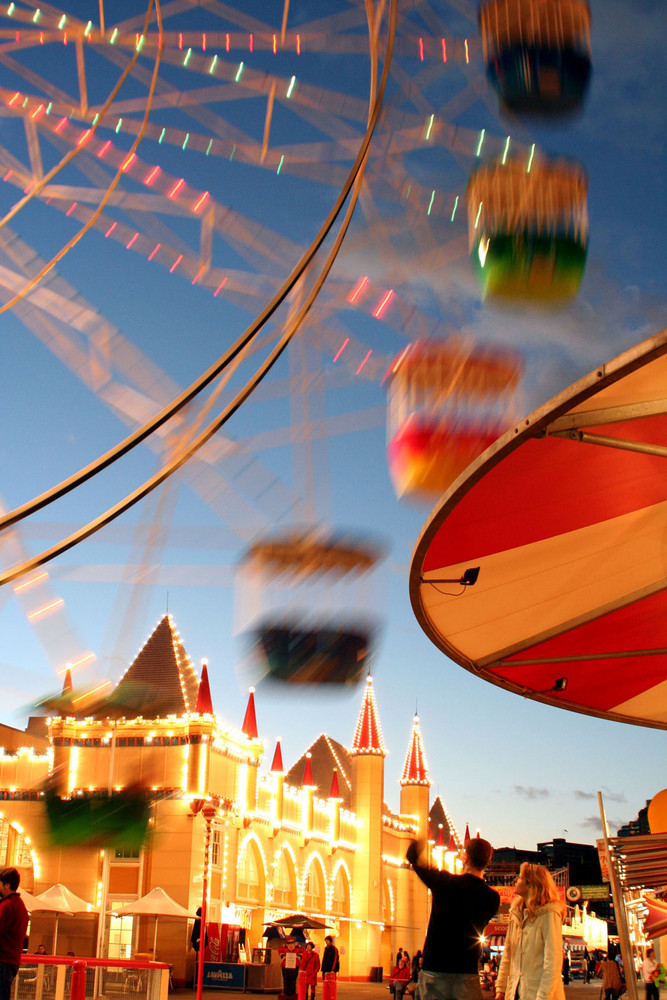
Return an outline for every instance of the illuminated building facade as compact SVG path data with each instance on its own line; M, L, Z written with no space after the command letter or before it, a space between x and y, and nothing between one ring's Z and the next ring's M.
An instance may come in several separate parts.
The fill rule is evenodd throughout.
M209 799L218 809L211 828L208 921L245 927L248 950L260 945L266 923L298 910L322 918L337 938L343 977L368 980L373 968L388 970L399 945L413 954L423 943L428 914L428 893L403 862L411 838L429 835L429 779L417 716L414 722L401 782L399 815L391 813L384 802L384 748L371 679L367 678L356 732L350 749L323 734L289 772L284 771L280 743L275 746L269 771L259 776L266 750L258 732L252 691L241 729L235 729L214 715L205 669L198 679L170 616L164 616L109 698L86 719L64 713L49 720L45 739L31 738L29 747L17 745L16 730L0 760L0 861L20 868L24 888L36 894L59 882L108 913L100 935L101 952L120 957L153 949L153 917L115 917L110 912L159 886L193 914L201 903L205 822L191 807L192 800ZM48 777L68 802L105 798L109 792L139 787L149 803L149 834L142 847L101 850L93 842L59 847L47 839L43 790ZM156 958L173 964L176 983L191 980L195 955L189 948L190 924L176 918L160 918ZM97 948L98 920L84 916L59 918L58 950L93 955ZM461 842L438 798L439 835L432 850L438 865L451 867ZM43 942L49 951L53 926L51 914L33 914L30 951ZM313 935L322 944L324 931Z

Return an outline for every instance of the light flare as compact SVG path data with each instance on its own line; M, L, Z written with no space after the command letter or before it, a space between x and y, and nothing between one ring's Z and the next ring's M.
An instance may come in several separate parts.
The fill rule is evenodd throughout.
M363 276L357 283L348 297L348 302L353 305L359 298L368 283L369 280L367 276Z
M374 317L377 319L380 319L386 309L394 294L392 289L389 289L378 305L374 313Z
M27 614L28 621L33 621L56 610L60 607L64 605L64 601L62 598L58 598Z

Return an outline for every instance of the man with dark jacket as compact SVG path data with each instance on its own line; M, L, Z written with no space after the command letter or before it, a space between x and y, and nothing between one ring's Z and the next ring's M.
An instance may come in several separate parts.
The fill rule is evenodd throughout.
M11 867L0 870L0 1000L10 1000L11 987L18 970L29 920L28 912L17 890L20 882L20 875L16 869Z
M339 953L333 942L333 937L328 934L325 938L325 946L322 957L321 966L322 975L324 980L327 973L332 973L337 974L340 968Z
M478 968L481 952L481 937L487 924L498 911L500 904L500 895L483 881L483 874L492 857L493 850L488 841L473 837L465 845L465 858L461 875L453 875L446 871L440 871L421 857L427 843L414 841L409 847L406 855L416 874L432 893L431 913L423 953L423 962L418 984L419 1000L482 1000Z

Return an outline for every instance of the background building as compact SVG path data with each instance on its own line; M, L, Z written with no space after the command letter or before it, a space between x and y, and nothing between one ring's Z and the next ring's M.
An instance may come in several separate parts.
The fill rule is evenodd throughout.
M608 936L616 933L609 885L603 882L597 849L594 845L571 843L562 838L555 838L551 841L538 843L536 851L505 847L496 849L491 863L486 872L486 880L501 892L501 914L492 927L492 935L501 945L506 927L504 916L509 908L513 886L523 862L543 865L549 869L567 907L566 925L564 929L564 939L573 949L583 951L583 942L590 947L606 947Z
M639 810L637 817L620 827L617 832L617 837L623 837L643 835L649 835L651 832L648 816L648 809L651 800L647 800L645 807Z

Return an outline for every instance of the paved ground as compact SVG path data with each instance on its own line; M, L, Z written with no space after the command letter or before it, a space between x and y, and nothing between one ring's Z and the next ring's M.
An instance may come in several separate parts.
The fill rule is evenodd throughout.
M381 984L375 983L346 982L339 980L337 984L337 1000L390 1000L386 982ZM600 979L588 985L580 981L574 981L565 988L567 1000L600 1000ZM249 1000L249 994L230 990L219 990L203 989L203 995L208 1000ZM175 990L178 1000L195 1000L196 994L195 990ZM483 995L484 1000L492 1000L492 994L486 991ZM321 986L318 990L318 1000L322 1000ZM267 994L268 997L276 998L277 994Z

